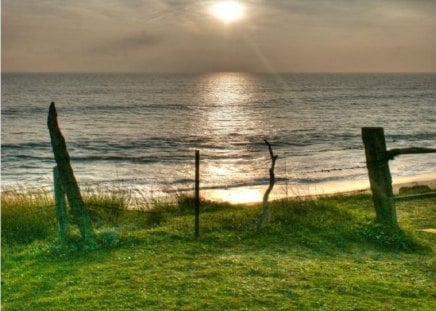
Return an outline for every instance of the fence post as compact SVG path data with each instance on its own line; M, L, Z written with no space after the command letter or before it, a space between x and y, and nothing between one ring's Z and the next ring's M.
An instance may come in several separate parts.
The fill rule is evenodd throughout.
M54 191L56 211L56 215L58 224L60 240L65 243L68 229L68 216L66 210L65 192L63 191L59 174L58 166L53 167L54 187Z
M392 227L398 227L395 205L392 199L393 195L392 182L389 166L384 133L383 128L377 127L364 127L362 130L362 137L365 148L365 153L369 179L376 213L376 222Z
M199 177L199 167L200 155L199 150L196 150L195 153L195 203L195 238L197 239L199 236L199 225L200 205L199 183L200 182Z
M49 130L51 142L55 159L58 169L63 191L65 192L72 212L78 225L81 234L84 240L87 241L94 242L94 233L93 231L90 217L87 211L77 182L75 178L73 170L70 163L70 158L66 146L65 140L59 128L57 118L57 114L54 102L52 102L49 109L47 124Z

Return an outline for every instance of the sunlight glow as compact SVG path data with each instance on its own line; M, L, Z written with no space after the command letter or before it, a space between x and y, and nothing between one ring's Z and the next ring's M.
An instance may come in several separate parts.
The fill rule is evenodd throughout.
M210 8L210 10L211 14L220 20L226 23L230 23L238 20L242 18L244 14L244 8L241 3L234 1L221 1L216 3Z
M261 189L249 188L231 188L226 190L224 189L217 189L207 192L206 195L207 198L212 200L228 202L234 204L244 204L257 203L262 201L263 194Z

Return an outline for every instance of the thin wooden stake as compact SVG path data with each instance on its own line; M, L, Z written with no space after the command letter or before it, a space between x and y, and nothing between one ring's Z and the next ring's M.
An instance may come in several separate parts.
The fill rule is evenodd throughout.
M199 185L200 181L199 176L200 156L199 150L196 150L195 153L195 238L198 239L199 235L199 226L200 206L200 192Z
M67 238L68 224L68 215L66 209L65 193L62 188L61 181L59 175L59 171L57 166L53 167L54 187L55 202L56 210L56 215L58 224L60 241L65 242Z

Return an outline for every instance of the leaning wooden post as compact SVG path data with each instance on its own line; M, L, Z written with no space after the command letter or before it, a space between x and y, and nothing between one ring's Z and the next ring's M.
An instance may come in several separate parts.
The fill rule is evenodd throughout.
M398 227L395 205L392 199L393 196L392 181L388 163L389 157L386 148L384 132L383 128L378 127L374 128L370 127L364 127L362 130L362 137L365 148L365 153L369 179L376 213L376 221L385 225L392 227Z
M66 241L68 228L68 217L66 209L65 193L62 188L58 167L56 165L53 169L54 185L54 191L56 211L57 222L58 222L60 241L64 242Z
M54 102L52 102L49 109L49 113L47 123L50 134L51 142L61 181L62 187L67 197L69 205L78 225L82 238L86 241L93 241L94 232L93 231L90 218L85 207L78 184L74 176L73 170L70 163L70 158L66 146L65 140L59 128L57 118L57 114Z
M199 169L200 155L199 150L196 150L195 153L195 238L198 239L199 235L199 226L200 206L200 196L199 185L200 181L199 176Z

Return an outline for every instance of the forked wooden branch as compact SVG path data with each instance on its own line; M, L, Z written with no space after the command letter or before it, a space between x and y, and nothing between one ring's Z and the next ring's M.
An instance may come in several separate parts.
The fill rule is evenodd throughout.
M268 147L269 152L271 161L271 166L269 170L269 185L263 196L263 202L262 211L259 216L258 219L258 228L262 227L269 218L270 216L269 201L269 196L275 184L275 175L274 171L276 162L278 155L274 155L271 144L265 139L264 141L265 143Z

